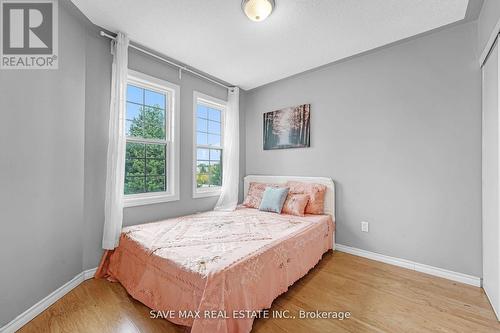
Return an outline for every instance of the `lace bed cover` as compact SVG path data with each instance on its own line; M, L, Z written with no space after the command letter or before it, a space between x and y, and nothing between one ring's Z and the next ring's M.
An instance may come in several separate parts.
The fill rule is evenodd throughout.
M234 212L208 212L124 228L121 235L119 245L115 250L105 252L95 277L106 277L112 281L119 281L131 296L156 311L170 311L169 321L191 327L191 333L210 332L214 333L251 332L253 318L234 316L234 311L258 311L269 308L276 297L287 291L288 287L307 273L333 245L334 223L329 215L308 215L302 217L264 212L254 209L240 207ZM183 311L190 311L198 316L182 315Z

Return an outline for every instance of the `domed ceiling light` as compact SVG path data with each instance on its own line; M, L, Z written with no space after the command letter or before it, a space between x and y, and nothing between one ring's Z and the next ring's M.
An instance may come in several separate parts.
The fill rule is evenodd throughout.
M242 8L247 17L251 20L257 22L265 20L272 12L275 6L275 0L242 0Z

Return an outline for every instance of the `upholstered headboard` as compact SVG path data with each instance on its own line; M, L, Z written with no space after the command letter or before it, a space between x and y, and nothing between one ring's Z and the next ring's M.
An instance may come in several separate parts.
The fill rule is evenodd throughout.
M335 222L335 187L334 183L332 179L327 177L313 177L291 176L281 176L259 175L249 175L244 178L244 195L246 198L250 182L257 182L270 183L283 184L289 181L295 181L311 183L317 183L325 185L327 189L325 197L325 214L330 214Z

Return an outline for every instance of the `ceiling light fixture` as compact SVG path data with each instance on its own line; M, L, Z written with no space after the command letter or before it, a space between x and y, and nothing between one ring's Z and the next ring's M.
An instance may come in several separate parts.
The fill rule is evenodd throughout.
M272 12L275 6L275 0L242 0L242 8L247 17L251 20L257 22L265 20Z

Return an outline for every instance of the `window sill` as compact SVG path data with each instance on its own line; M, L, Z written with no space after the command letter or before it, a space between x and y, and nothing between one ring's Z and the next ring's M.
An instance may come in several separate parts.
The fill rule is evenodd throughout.
M128 195L124 196L124 207L132 207L146 205L161 203L175 201L179 200L179 194L156 193L158 194L150 194Z
M193 194L193 198L201 198L219 196L221 193L221 189L219 188L214 188L216 189L204 190L195 190Z

